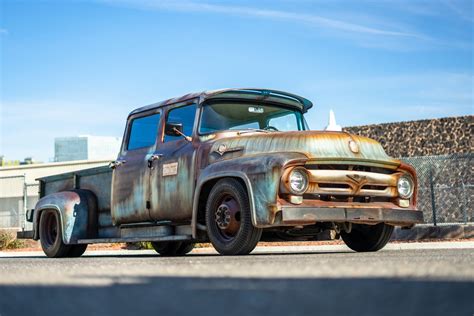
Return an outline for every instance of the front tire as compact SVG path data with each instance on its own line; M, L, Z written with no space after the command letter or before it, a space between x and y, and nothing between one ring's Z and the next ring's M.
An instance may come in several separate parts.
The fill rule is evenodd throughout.
M53 210L46 210L41 213L39 228L39 233L41 245L44 252L48 257L53 258L67 257L71 247L63 243L62 236L62 227L61 222L59 216L57 212Z
M206 207L206 216L205 216L209 239L214 247L220 254L227 255L242 255L249 254L256 246L260 239L262 234L262 230L253 226L251 218L249 199L247 192L241 183L235 179L223 179L218 181L212 189L209 195Z
M389 241L391 236L394 229L394 226L382 223L375 225L352 224L352 229L350 233L347 233L343 231L341 232L341 236L346 245L353 250L359 252L372 252L377 251L383 248Z

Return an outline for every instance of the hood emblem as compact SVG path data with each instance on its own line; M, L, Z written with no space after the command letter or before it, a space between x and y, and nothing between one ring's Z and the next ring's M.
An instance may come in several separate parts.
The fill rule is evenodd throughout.
M243 147L239 147L229 148L224 144L220 144L217 149L213 151L221 156L222 156L226 153L239 151L243 150Z
M349 146L350 150L354 153L359 153L359 147L357 143L353 140L351 139L349 142Z
M222 156L226 151L227 150L227 146L225 144L221 144L221 146L220 144L216 152Z

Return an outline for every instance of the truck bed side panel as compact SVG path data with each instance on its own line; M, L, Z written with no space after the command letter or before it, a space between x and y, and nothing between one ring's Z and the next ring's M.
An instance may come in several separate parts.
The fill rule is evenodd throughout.
M41 197L58 192L78 189L89 190L96 196L98 207L98 237L114 237L118 233L117 228L112 226L111 209L111 192L112 170L106 166L88 169L41 178L42 188Z

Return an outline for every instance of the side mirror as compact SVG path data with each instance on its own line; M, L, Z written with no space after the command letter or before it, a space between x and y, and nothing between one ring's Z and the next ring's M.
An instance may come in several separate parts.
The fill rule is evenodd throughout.
M183 134L183 127L182 123L172 122L167 122L165 126L165 134L169 136L182 136Z

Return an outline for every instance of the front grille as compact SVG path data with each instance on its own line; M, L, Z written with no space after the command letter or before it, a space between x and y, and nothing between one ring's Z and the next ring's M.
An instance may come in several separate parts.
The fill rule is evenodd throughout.
M309 170L339 170L358 171L371 172L375 173L388 174L392 174L397 172L393 169L377 167L360 165L342 164L319 164L321 165L313 164L309 164L305 167Z
M320 183L317 185L321 188L335 188L339 189L341 188L346 189L350 189L350 186L348 184L334 183Z
M362 190L376 190L383 191L387 189L387 186L379 185L364 185L363 187L362 185Z
M337 200L344 199L368 201L374 198L385 200L390 200L398 196L396 188L397 180L399 175L397 171L391 169L385 168L367 166L339 164L308 165L307 168L309 175L310 184L306 193L307 196L323 200Z

